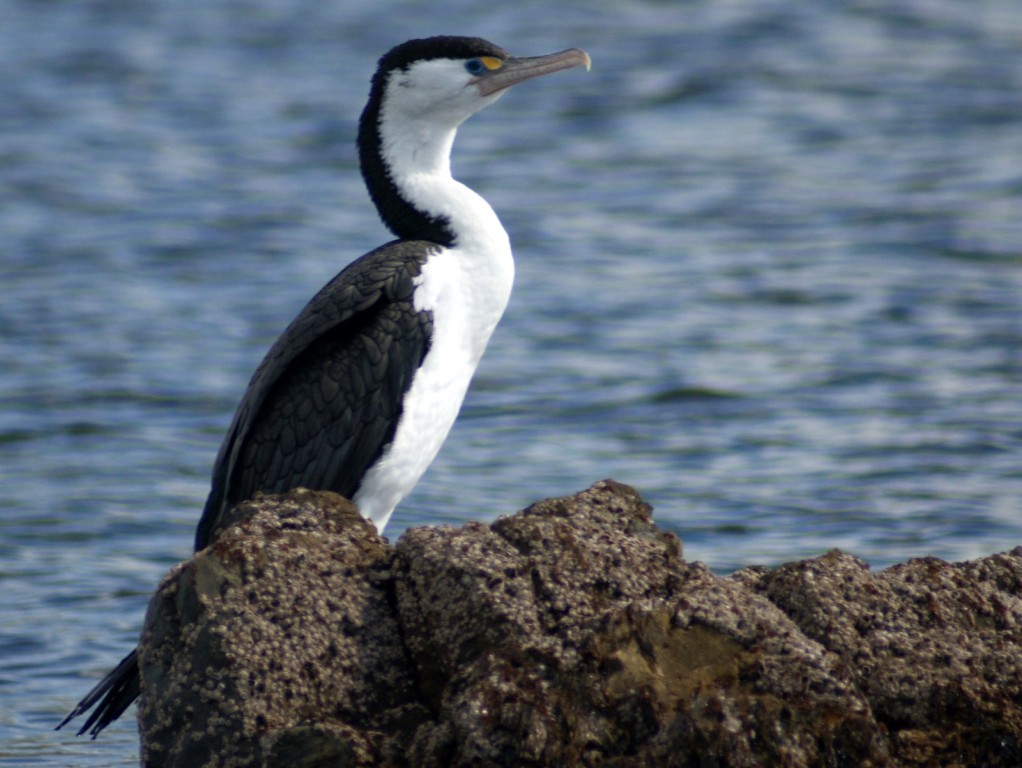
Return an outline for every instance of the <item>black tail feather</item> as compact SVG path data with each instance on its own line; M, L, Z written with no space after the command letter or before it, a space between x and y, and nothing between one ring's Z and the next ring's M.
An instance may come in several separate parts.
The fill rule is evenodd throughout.
M137 648L130 653L93 688L75 707L55 729L60 729L69 722L98 704L76 735L81 735L88 732L93 739L108 725L117 719L140 694L140 676L138 666Z

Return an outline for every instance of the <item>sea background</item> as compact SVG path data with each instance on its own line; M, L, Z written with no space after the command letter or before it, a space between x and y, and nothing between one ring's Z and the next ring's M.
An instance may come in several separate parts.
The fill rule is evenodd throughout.
M570 71L522 86L464 125L455 148L454 173L492 202L512 237L517 259L516 289L444 451L385 531L394 541L407 526L489 520L543 498L571 494L607 477L635 486L654 507L657 522L683 539L686 555L723 574L748 564L774 565L841 547L880 569L911 557L972 558L1022 545L1022 6L1015 0L880 2L521 0L515 3L282 0L5 0L0 24L0 765L117 766L137 763L137 733L130 715L91 742L51 727L135 643L149 594L167 568L188 555L216 450L245 384L269 344L310 296L352 258L389 239L363 191L352 142L377 57L403 39L441 33L482 35L523 56L580 46L592 54L593 72Z

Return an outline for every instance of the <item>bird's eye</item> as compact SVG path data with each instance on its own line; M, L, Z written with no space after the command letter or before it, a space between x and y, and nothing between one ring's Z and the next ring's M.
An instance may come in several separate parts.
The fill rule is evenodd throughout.
M486 55L467 60L465 66L466 70L472 75L479 76L487 72L493 72L501 69L504 65L504 60L498 57Z

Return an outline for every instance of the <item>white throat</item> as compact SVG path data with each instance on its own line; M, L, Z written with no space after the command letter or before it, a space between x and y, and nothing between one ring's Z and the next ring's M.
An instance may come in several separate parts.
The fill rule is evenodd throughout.
M385 98L380 119L381 149L392 180L401 195L417 209L447 221L455 241L443 254L444 280L427 281L421 294L430 304L466 307L464 336L473 354L473 369L509 299L514 273L513 259L508 236L490 205L478 194L452 177L450 169L450 153L460 120L440 121L434 115L410 115L408 108L396 108Z
M473 111L453 111L438 114L436 110L417 111L415 103L409 103L399 84L392 84L385 95L381 110L379 126L382 156L399 194L417 209L434 217L448 220L457 245L474 251L496 245L507 248L507 235L493 210L482 197L452 177L450 157L458 127Z
M459 296L451 298L453 303L469 307L473 327L466 329L467 336L477 336L471 345L480 354L509 300L514 270L509 238L492 207L478 194L451 176L450 154L459 124L482 105L468 111L452 109L438 115L436 110L417 111L414 103L410 104L399 83L392 83L382 105L379 128L382 154L392 180L400 195L419 210L447 221L455 240L446 253L452 262L446 269L452 276L442 284L458 283ZM426 293L441 290L439 283Z

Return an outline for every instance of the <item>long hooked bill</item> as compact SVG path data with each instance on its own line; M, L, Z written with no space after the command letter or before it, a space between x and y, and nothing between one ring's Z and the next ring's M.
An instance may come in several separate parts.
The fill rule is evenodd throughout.
M493 94L527 80L555 72L580 66L584 66L588 72L591 66L591 59L584 50L573 48L564 51L536 57L510 57L502 62L496 58L493 63L500 66L493 67L490 62L483 61L490 70L475 82L481 94L485 96Z

